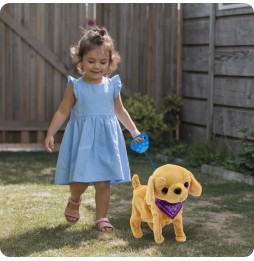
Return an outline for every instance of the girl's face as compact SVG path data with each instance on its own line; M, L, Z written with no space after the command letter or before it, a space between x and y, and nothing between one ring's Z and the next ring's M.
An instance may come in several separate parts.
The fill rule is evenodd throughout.
M82 62L84 73L85 71L84 78L88 83L97 84L102 82L102 80L103 76L108 72L109 66L109 51L104 48L106 47L100 46L93 49L83 56L83 58Z

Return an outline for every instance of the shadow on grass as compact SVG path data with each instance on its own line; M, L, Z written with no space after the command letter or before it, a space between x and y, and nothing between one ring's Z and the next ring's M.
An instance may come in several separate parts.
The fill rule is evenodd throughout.
M0 152L0 184L4 185L15 184L29 184L33 183L40 184L54 184L54 179L55 169L58 153L49 154L45 152Z
M98 237L98 232L93 228L85 230L76 231L69 229L71 225L66 224L66 225L61 224L55 227L40 227L26 232L20 235L7 237L9 239L1 239L0 244L2 253L7 256L16 256L23 257L27 256L34 255L38 252L40 253L44 251L53 250L59 249L60 250L65 247L79 248L81 243L95 239Z

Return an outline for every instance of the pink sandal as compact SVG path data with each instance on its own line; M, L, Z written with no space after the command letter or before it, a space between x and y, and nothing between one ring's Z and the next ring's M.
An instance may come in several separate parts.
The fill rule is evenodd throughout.
M96 227L98 231L103 232L104 232L103 230L103 228L108 228L111 230L107 231L107 229L105 232L112 232L110 231L114 230L114 228L110 223L108 218L101 218L97 220L96 223Z
M82 199L81 199L77 202L72 200L71 197L69 197L67 207L66 205L65 214L64 212L65 216L65 217L68 223L74 225L72 224L76 224L79 221L80 217L80 215L79 210L75 210L70 208L69 205L70 203L76 206L80 206ZM77 218L77 220L75 221L71 221L67 218L70 217Z

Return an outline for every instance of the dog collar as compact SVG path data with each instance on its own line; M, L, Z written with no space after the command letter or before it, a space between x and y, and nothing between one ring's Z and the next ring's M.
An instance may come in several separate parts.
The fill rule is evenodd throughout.
M172 219L178 214L182 207L182 202L174 203L170 203L164 200L161 200L157 198L155 199L155 203L159 209L169 217Z

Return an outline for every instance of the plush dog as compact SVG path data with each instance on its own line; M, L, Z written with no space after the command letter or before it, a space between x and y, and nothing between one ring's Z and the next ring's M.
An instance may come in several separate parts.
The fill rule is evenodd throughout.
M186 242L186 237L183 230L182 213L182 202L188 197L188 193L194 196L200 196L202 191L202 187L198 181L195 178L191 172L184 168L176 165L166 164L156 169L153 174L149 179L148 185L141 185L139 179L138 175L135 174L132 179L132 184L134 189L132 203L132 214L130 220L130 224L133 235L137 238L141 238L143 235L141 228L141 221L147 222L154 234L154 239L156 243L161 243L165 240L162 234L162 228L166 225L172 223L174 228L176 241L181 242Z

